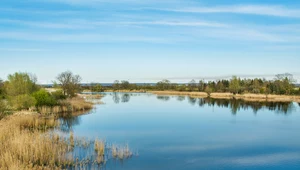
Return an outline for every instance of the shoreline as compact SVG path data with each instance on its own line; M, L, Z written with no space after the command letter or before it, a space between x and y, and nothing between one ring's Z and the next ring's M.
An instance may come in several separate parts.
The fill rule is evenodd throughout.
M209 97L215 99L239 99L247 101L260 102L266 102L264 101L271 102L295 102L300 103L300 96L284 95L280 95L266 94L268 95L262 94L254 94L250 93L244 94L222 93L212 93L209 95L208 93L204 92L189 92L169 91L147 91L147 93L150 93L158 95L178 95L189 96L195 98L205 98Z
M72 152L72 148L74 148L75 142L79 143L79 139L74 139L73 133L70 131L70 137L64 138L54 131L50 131L60 127L60 122L59 117L66 113L41 114L43 113L39 111L29 111L26 110L22 111L17 111L12 114L0 119L0 140L2 144L0 148L2 153L0 155L2 159L0 165L0 169L68 169L71 167L76 166L77 161L74 157L69 158L68 154ZM77 98L77 99L69 101L73 109L70 114L75 117L87 114L93 108L86 108L86 105L93 106L93 104L87 101L82 97ZM22 151L18 150L19 147L23 148ZM56 162L61 162L61 165L56 164ZM15 158L13 159L6 159L8 158ZM101 162L97 162L102 164L102 159Z
M300 103L300 96L292 95L285 95L265 94L256 94L250 93L240 94L226 93L228 92L221 93L217 93L217 92L209 94L205 92L196 92L176 91L155 91L135 90L119 90L115 91L111 90L106 90L103 92L109 92L138 93L149 93L159 95L174 95L185 96L189 96L193 98L205 98L209 97L213 99L234 99L243 100L251 102L295 102Z

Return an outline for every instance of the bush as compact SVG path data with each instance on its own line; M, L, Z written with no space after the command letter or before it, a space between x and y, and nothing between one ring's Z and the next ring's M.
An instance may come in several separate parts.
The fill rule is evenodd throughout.
M28 109L35 105L36 103L36 99L33 97L29 95L25 94L24 95L20 95L13 97L10 98L11 105L16 109L19 110L24 109Z
M49 94L46 90L42 89L38 91L32 94L32 95L35 99L36 100L36 104L35 104L37 107L42 106L53 106L57 104L57 102L53 96Z
M3 100L0 99L0 119L1 119L5 116L6 106L6 105Z
M51 94L55 100L65 100L67 97L64 95L62 90L58 90L56 91L51 93Z

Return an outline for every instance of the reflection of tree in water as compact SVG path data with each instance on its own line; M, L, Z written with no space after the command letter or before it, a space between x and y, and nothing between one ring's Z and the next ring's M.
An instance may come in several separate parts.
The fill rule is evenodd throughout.
M197 101L197 99L189 96L188 98L188 102L192 105L195 105Z
M114 102L114 103L118 104L120 101L119 93L112 93L112 98Z
M223 107L230 108L232 112L232 114L237 114L241 109L245 110L252 109L255 114L260 110L265 108L271 111L275 111L278 113L288 114L289 113L294 109L294 106L292 102L266 102L268 101L262 102L255 102L242 100L232 99L231 100L227 99L219 99L205 98L201 98L203 99L199 99L199 106L205 106L203 105L213 106L217 105L219 107Z
M59 119L60 121L60 130L64 132L68 132L67 133L71 131L73 127L73 126L81 124L80 123L80 117L78 116L73 116L70 114L66 114L68 115L64 115Z
M162 96L158 95L157 98L157 99L165 101L169 101L170 100L170 96Z
M177 99L179 101L183 101L187 98L184 96L178 96Z
M126 103L130 101L130 95L126 93L124 94L122 94L121 101L124 103Z
M300 106L300 103L297 104Z

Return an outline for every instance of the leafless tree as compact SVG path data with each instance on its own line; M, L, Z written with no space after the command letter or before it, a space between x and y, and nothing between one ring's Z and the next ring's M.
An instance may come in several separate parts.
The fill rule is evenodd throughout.
M80 87L81 77L79 75L75 75L70 71L65 71L67 72L60 73L57 77L58 83L61 87L63 91L64 95L68 96L69 97L74 97L76 93L80 91Z

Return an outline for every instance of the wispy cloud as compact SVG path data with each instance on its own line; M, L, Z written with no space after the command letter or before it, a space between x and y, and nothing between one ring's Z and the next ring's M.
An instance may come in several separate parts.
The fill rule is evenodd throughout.
M177 40L167 40L163 38L157 37L144 36L114 35L108 35L97 33L82 33L78 34L74 33L62 33L30 32L22 31L18 32L16 31L14 32L0 32L0 39L18 40L33 41L53 42L64 43L102 43L123 42L130 43L128 42L157 43L161 43L163 44L168 43L172 43Z
M44 1L54 3L61 3L73 5L92 5L111 4L126 4L145 5L154 4L159 5L166 4L170 5L171 4L182 4L182 0L41 0ZM185 4L189 3L193 3L196 1L192 0L185 0ZM30 0L33 1L38 1L36 0Z
M67 21L61 22L53 22L35 21L30 21L20 20L4 19L0 19L0 23L10 24L23 25L33 27L45 28L60 29L78 29L91 28L91 27L87 25L83 25L78 23L71 23Z
M30 48L0 48L0 51L16 52L39 52L48 51L48 49L44 49Z
M194 7L172 8L148 8L149 9L165 11L179 12L192 13L225 13L244 14L263 15L270 16L287 17L300 18L300 9L293 9L282 6L262 5L234 5L230 6L224 6L204 7Z
M178 21L148 21L146 22L122 22L119 24L130 25L156 25L173 26L184 26L201 27L227 27L227 25L225 24L215 22L197 21L186 22Z
M106 21L84 20L68 20L47 22L41 21L28 21L20 20L4 19L0 19L0 23L8 24L23 25L33 27L60 29L85 29L96 28L99 26L106 26L104 25L111 26L148 26L154 25L161 26L169 26L202 27L228 27L228 25L221 23L205 21L191 21L169 20L171 21L166 20L140 21L120 21L110 22Z

